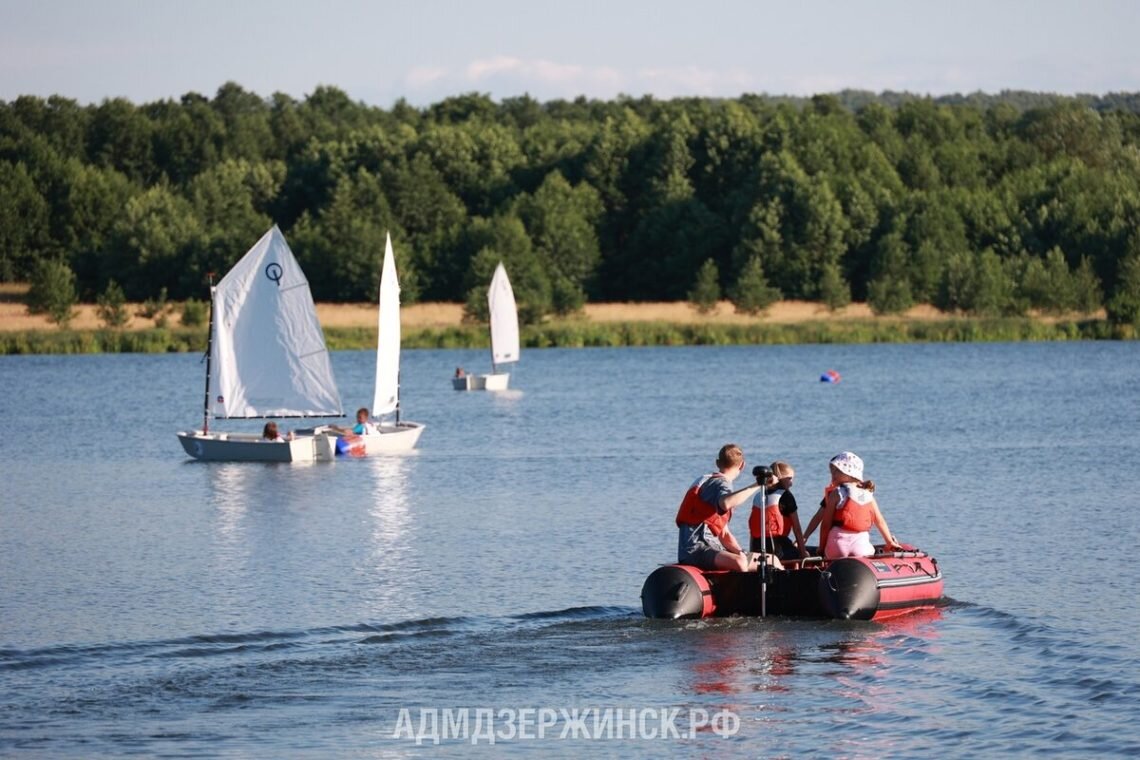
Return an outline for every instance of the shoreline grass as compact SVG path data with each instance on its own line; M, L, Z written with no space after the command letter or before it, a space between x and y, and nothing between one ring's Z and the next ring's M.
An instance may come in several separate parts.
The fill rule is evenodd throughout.
M1131 327L1115 327L1101 319L1046 322L1026 317L988 319L959 317L938 320L874 320L818 321L778 324L722 324L636 321L599 323L556 321L523 327L519 336L526 349L708 345L759 345L1050 341L1087 340L1132 340L1137 336ZM137 330L31 330L0 333L0 355L52 354L205 352L206 327L196 328L160 328ZM484 324L404 329L402 344L403 349L483 349L490 344ZM365 327L329 327L324 330L329 350L368 350L375 346L377 329Z

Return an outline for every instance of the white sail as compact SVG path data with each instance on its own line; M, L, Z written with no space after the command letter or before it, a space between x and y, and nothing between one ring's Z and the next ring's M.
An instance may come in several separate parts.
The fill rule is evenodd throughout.
M487 295L490 314L490 325L492 352L492 362L496 365L504 363L517 362L520 357L518 320L516 305L512 289L505 269L500 261L496 268Z
M214 324L208 397L214 418L340 416L343 412L327 350L308 283L278 227L272 227L213 289Z
M398 391L401 335L399 289L395 260L389 233L386 243L379 289L378 334L374 397L372 407L372 415L378 417L396 410L398 403Z

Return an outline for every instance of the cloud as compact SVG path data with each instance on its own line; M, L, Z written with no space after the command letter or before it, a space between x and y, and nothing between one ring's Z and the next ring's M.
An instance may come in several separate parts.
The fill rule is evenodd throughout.
M543 100L583 96L607 100L621 94L639 95L647 92L663 98L688 95L731 96L754 89L755 78L741 69L721 70L697 67L647 68L626 72L611 66L591 66L559 62L540 58L530 59L507 55L497 55L474 60L461 68L421 67L412 69L404 78L406 85L422 96L437 97L473 90L487 92L496 98L511 97L526 93Z
M473 61L464 68L464 80L471 85L490 85L493 90L512 86L552 93L559 97L574 96L581 94L592 95L600 91L610 90L620 86L621 77L617 71L608 67L591 67L574 64L567 64L541 59L524 59L508 56L497 56Z
M437 67L415 67L405 75L404 80L408 86L414 89L419 89L436 83L446 78L448 74L447 68Z
M690 66L641 69L635 74L634 81L639 89L663 98L685 96L732 96L755 89L757 80L755 76L740 69L720 70Z

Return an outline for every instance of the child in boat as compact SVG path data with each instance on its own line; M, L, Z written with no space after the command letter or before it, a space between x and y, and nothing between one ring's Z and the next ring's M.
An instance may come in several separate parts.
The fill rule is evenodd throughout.
M732 483L744 470L745 462L742 450L736 444L727 444L720 449L716 462L718 470L696 479L686 492L675 521L679 530L678 563L692 565L705 570L732 570L745 572L758 570L757 556L742 549L728 527L734 508L748 501L762 486L758 482L733 492ZM781 567L778 559L771 555L765 555L769 563Z
M380 433L375 424L370 421L370 413L368 407L362 407L357 410L356 415L356 423L351 429L336 425L328 425L329 429L342 436L355 435L372 435Z
M869 529L873 524L882 536L888 550L902 547L891 533L874 497L874 483L863 479L863 460L853 453L844 451L832 458L829 463L831 482L826 489L820 521L820 546L826 559L832 559L850 556L868 557L876 553L870 541Z
M757 493L753 500L749 523L751 541L749 550L760 552L766 551L774 553L782 559L794 559L807 556L803 534L798 515L798 505L791 489L795 473L790 464L782 461L775 461L769 466L777 483L765 493ZM761 520L765 521L763 546L761 540ZM788 535L793 532L795 536L794 545Z
M273 421L269 421L264 425L262 439L266 441L275 442L280 442L293 439L293 434L291 431L286 438L281 436L278 429L277 423Z

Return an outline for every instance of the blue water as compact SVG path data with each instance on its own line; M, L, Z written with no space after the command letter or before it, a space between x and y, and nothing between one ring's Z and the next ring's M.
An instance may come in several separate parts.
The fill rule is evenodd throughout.
M494 752L573 756L589 751L651 758L674 752L763 756L1133 756L1140 752L1139 612L1131 556L1140 532L1140 501L1134 477L1140 457L1140 343L1090 343L600 349L528 351L504 394L456 393L448 381L456 365L485 370L486 352L410 351L403 354L404 417L427 424L419 450L409 455L298 465L200 463L185 458L174 433L200 424L204 368L197 355L0 357L0 473L0 756L403 756L428 751L461 754L495 739ZM644 620L638 596L645 575L676 552L673 516L683 490L729 440L743 445L749 466L781 458L796 466L798 500L810 510L826 482L828 457L846 448L861 454L894 534L935 554L946 576L947 607L885 624L743 619L670 622ZM347 410L369 403L373 357L369 352L336 352L332 359ZM839 385L817 381L827 368L843 374ZM255 430L257 422L217 425Z

